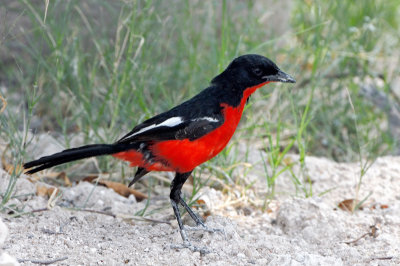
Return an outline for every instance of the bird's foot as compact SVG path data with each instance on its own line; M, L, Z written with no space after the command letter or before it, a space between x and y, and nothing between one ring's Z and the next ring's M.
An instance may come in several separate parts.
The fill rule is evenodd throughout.
M215 228L211 228L202 223L194 227L186 226L185 225L185 230L190 231L204 231L212 233L217 233L215 232L221 233L225 235L226 235L225 230L223 229Z
M211 253L211 251L205 247L199 247L192 244L188 241L184 241L183 244L176 245L172 244L171 245L170 247L173 249L182 249L186 248L192 251L193 252L198 252L203 255L209 253Z

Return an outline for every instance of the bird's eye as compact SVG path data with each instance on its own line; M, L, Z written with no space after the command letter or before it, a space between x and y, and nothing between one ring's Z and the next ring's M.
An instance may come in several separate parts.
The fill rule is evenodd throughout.
M255 75L260 76L262 75L262 72L260 68L255 68L253 71Z

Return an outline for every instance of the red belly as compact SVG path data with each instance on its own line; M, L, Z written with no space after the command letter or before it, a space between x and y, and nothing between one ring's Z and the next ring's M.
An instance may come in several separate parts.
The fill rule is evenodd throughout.
M225 123L215 130L208 134L198 139L191 141L187 139L181 140L174 140L155 143L152 147L153 154L158 158L167 160L171 168L178 172L188 172L192 170L197 166L207 161L215 156L223 150L233 135L240 120L242 108L235 108L224 106L224 111Z
M121 160L129 161L131 166L138 166L146 168L149 171L174 171L183 173L191 171L197 166L212 158L223 150L233 135L241 117L242 108L233 108L226 105L224 109L225 123L215 130L208 134L198 139L191 141L187 139L181 140L173 140L157 142L150 146L150 149L154 157L152 163L145 161L142 154L135 150L131 150L114 154L113 156Z

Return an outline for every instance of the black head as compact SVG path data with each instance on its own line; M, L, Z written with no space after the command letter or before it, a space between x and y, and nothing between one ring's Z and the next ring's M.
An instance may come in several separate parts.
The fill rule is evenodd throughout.
M232 61L226 69L219 75L212 80L212 84L217 84L226 85L230 87L239 88L243 89L261 84L267 82L275 82L294 83L296 82L294 78L280 70L274 62L264 56L253 54L249 54L238 57Z

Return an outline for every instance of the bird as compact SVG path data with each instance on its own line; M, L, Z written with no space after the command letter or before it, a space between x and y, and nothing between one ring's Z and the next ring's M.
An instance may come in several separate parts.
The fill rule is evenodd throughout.
M91 157L107 155L129 162L132 167L138 168L129 186L135 183L148 173L152 171L166 171L175 172L175 176L171 182L169 198L176 218L183 243L180 247L189 249L193 251L202 251L204 250L195 246L189 241L180 213L179 206L181 204L199 228L212 232L190 207L181 196L182 187L195 168L214 157L224 149L234 134L241 118L245 106L251 94L265 85L272 82L295 83L295 79L283 71L272 61L266 57L256 54L245 54L236 58L228 65L224 71L212 79L208 87L190 99L137 125L128 133L112 144L93 144L69 149L25 163L26 174L32 174L57 165Z

